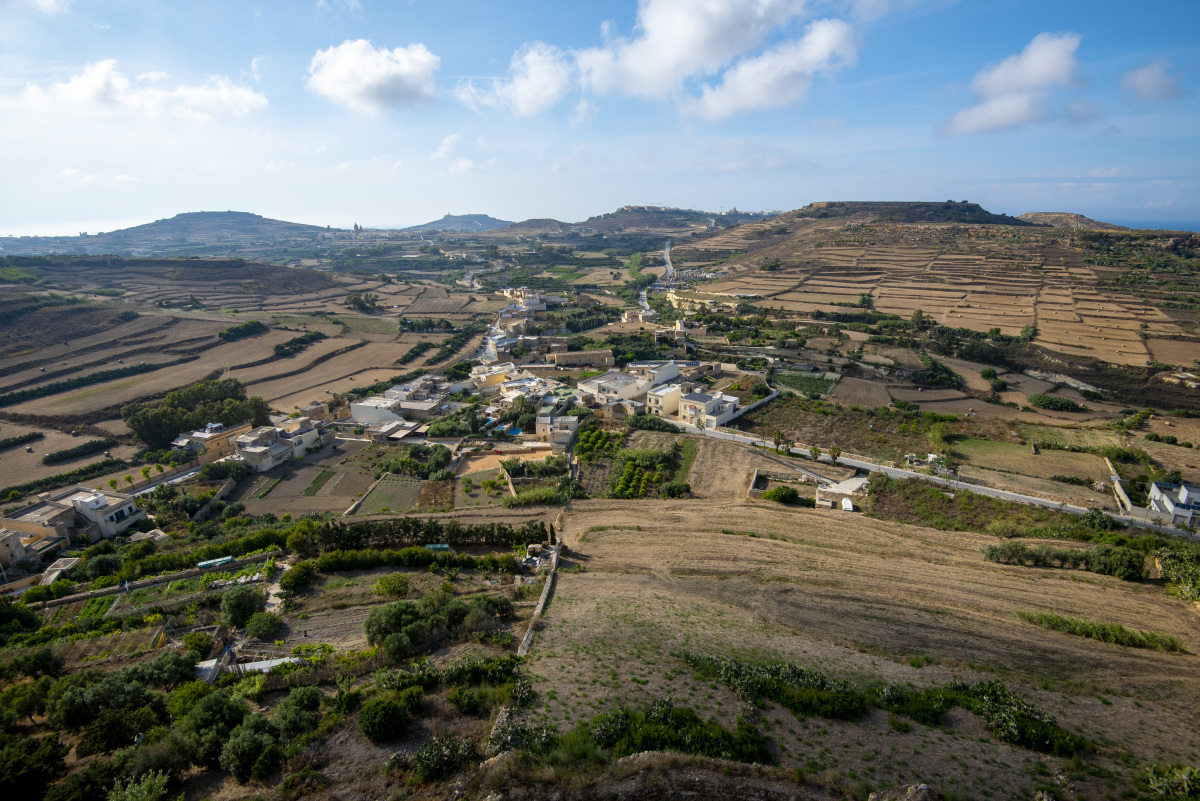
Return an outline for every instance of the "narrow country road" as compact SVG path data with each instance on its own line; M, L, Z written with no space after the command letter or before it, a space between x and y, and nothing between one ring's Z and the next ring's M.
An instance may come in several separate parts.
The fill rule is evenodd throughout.
M1056 502L1043 498L939 477L901 468L895 468L867 461L842 457L836 463L861 470L882 473L892 478L914 478L947 487L953 490L964 489L974 493L1004 500L1058 510L1078 515L1088 512L1087 508ZM676 423L687 432L773 449L774 443L763 439L724 431L704 430L682 423ZM1200 537L1170 526L1160 525L1146 519L1124 514L1109 515L1123 524L1155 530L1167 534L1193 540L1200 541ZM794 454L807 455L807 451L794 446L789 451ZM819 460L832 463L834 459L823 453Z

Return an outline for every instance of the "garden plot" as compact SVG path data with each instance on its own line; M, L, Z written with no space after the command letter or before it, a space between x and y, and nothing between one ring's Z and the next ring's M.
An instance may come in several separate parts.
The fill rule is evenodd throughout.
M409 512L416 504L424 481L414 477L394 475L384 475L364 498L357 512L358 515L367 515Z

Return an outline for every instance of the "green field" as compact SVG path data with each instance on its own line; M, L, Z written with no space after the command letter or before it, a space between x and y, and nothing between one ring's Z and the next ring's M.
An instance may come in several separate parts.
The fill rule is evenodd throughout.
M774 376L774 382L781 386L811 394L824 394L830 391L835 382L819 375L804 373L776 372Z
M408 511L415 505L424 482L419 479L405 476L384 476L364 499L357 514L368 515L392 512L396 513Z

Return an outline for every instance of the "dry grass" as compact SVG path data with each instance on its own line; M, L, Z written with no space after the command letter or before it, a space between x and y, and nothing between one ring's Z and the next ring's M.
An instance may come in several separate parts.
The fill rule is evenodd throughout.
M998 675L1065 725L1107 745L1101 764L1127 780L1132 772L1110 761L1113 748L1127 749L1139 762L1177 760L1194 763L1200 750L1190 708L1199 689L1189 656L1131 651L1112 645L1057 635L1023 623L1013 613L1018 608L1085 616L1102 607L1106 618L1135 629L1149 621L1195 650L1197 643L1190 610L1158 589L1105 577L998 565L981 560L978 547L994 540L981 535L943 532L822 510L785 509L756 501L574 502L562 529L571 549L566 566L583 565L583 573L561 572L546 623L531 653L539 700L534 715L567 730L577 721L622 704L636 704L667 695L727 724L743 711L740 702L722 685L702 680L671 654L678 649L789 661L864 685L879 682L944 682L957 675L972 682ZM944 787L1001 787L1027 794L1035 779L1030 752L997 743L969 713L950 714L942 731L915 726L907 735L892 731L880 712L852 724L800 719L769 705L760 723L778 747L782 767L804 766L809 759L839 773L851 771L874 782L932 781ZM1076 778L1078 798L1104 797L1104 785L1080 773Z

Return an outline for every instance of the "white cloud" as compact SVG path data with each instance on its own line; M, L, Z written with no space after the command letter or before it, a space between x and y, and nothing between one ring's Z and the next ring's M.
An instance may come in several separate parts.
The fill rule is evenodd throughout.
M434 74L441 60L420 43L394 49L376 48L366 39L346 41L339 45L318 51L312 58L307 86L310 90L357 111L375 114L432 98L435 93Z
M64 13L69 10L70 0L28 0L28 3L44 13L54 14Z
M96 63L87 64L82 72L62 82L43 87L28 84L23 96L26 102L36 107L45 108L64 105L97 109L126 110L149 115L166 114L204 120L221 115L238 117L269 104L265 96L247 87L236 85L224 77L212 77L205 84L181 85L170 88L160 88L158 84L167 77L165 73L143 73L138 80L156 84L148 87L134 87L126 75L116 69L117 60L109 59Z
M700 98L693 104L693 110L708 119L719 119L756 110L790 105L802 99L811 83L814 73L843 66L853 66L857 59L854 32L848 24L840 20L821 20L811 23L802 38L782 44L754 57L743 59L725 71L718 86L704 85Z
M946 127L947 133L963 135L1005 130L1045 119L1052 115L1046 97L1051 88L1069 86L1075 78L1077 63L1075 55L1081 40L1080 35L1043 33L1036 36L1023 51L979 72L971 84L977 99L976 104L958 112Z
M361 11L362 7L361 0L317 0L316 4L318 8L335 8L351 12L356 12Z
M454 145L460 137L458 133L445 136L440 145L431 155L435 158L446 158L450 153Z
M1131 99L1141 103L1175 99L1182 95L1183 91L1177 78L1167 73L1171 63L1164 59L1158 59L1140 68L1129 71L1122 77L1121 88Z
M689 78L714 74L740 55L759 44L769 32L793 20L803 12L804 0L639 0L634 38L621 38L612 35L611 24L605 27L607 43L603 46L577 51L575 55L586 88L599 93L615 92L653 99L667 98L679 91L683 81Z
M511 77L496 81L489 89L481 89L470 81L460 84L456 91L459 99L474 109L484 107L521 117L534 115L556 104L566 95L574 80L574 67L565 53L558 48L541 42L532 42L526 44L513 55L510 66Z

